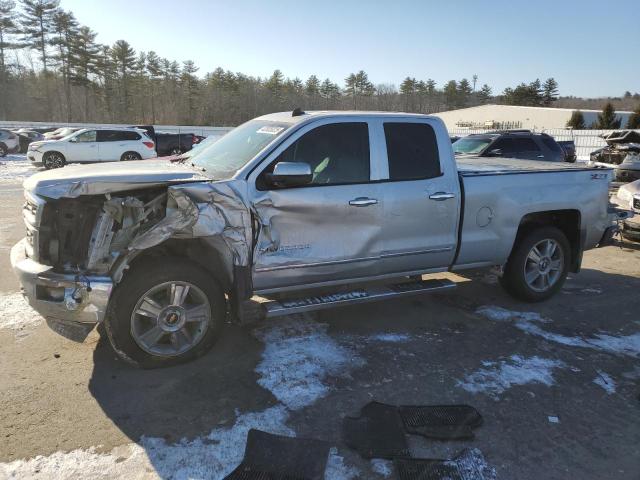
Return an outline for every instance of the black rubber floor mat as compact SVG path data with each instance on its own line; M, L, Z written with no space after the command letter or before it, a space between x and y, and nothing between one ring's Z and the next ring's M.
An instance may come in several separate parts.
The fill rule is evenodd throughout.
M399 480L464 480L464 478L456 465L444 460L418 459L406 459L398 458L394 460L394 464Z
M414 434L436 439L469 439L474 437L473 430L482 424L482 417L476 409L467 405L437 405L435 406L402 406L398 408L400 415L407 433Z
M225 478L229 480L323 480L329 453L329 445L325 442L319 440L280 436L252 429L248 434L244 458L241 464L230 474Z
M360 417L346 417L343 421L343 437L346 445L355 450L363 457L368 459L373 458L394 459L392 458L409 456L409 451L403 429L403 424L396 406L391 406L376 402L370 402L361 409Z

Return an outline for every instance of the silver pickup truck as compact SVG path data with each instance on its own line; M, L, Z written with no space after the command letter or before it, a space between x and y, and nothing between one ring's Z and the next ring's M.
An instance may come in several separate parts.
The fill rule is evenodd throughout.
M608 188L612 172L562 163L489 158L455 160L447 131L440 119L422 115L355 112L295 112L270 114L247 122L181 164L159 161L136 161L94 166L71 166L34 175L25 182L24 217L28 235L12 249L12 264L31 305L61 334L81 341L97 323L103 322L112 345L123 358L143 367L164 366L200 356L214 344L225 321L247 322L260 316L267 317L452 288L456 283L422 275L498 265L502 269L501 283L507 292L524 301L542 301L560 290L568 272L579 272L583 251L607 243L616 228L616 214L608 210Z

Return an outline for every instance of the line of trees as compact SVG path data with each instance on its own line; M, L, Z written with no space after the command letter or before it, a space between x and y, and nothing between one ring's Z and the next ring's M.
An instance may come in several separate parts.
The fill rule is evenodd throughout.
M615 109L612 103L608 102L603 108L602 112L597 115L597 120L587 126L583 113L579 110L573 111L569 120L567 121L566 126L577 130L586 129L619 129L622 125L622 119L617 116ZM639 104L629 117L625 126L626 129L640 129L640 106Z
M551 77L543 83L539 80L505 89L501 95L494 95L489 85L478 86L478 76L450 81L439 87L433 79L405 78L399 87L392 84L374 84L363 70L349 74L342 85L312 74L308 79L288 78L278 69L267 79L218 68L201 76L193 60L177 61L164 58L153 51L137 51L125 40L119 40L110 46L99 44L93 29L79 24L72 12L61 9L58 0L20 0L19 5L12 0L0 0L0 119L47 121L129 123L235 125L260 114L299 107L306 109L373 109L429 113L490 103L505 103L515 105L553 105L558 98L558 83Z

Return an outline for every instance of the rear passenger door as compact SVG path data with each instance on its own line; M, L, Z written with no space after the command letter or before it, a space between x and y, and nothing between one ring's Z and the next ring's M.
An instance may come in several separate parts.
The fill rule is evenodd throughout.
M383 199L382 226L383 248L380 265L382 274L399 273L414 273L446 270L453 260L456 246L460 199L459 184L449 140L444 134L439 139L431 122L427 120L385 120L379 122L377 132L384 139L388 169L385 180L380 183L381 193Z
M98 133L98 141L100 145L100 161L118 161L126 151L138 151L138 141L141 137L138 133L133 131L113 130L100 130Z

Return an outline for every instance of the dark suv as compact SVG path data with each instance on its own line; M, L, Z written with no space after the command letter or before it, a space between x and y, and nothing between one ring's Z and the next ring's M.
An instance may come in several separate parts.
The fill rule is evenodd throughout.
M455 155L490 157L500 157L561 162L566 161L565 154L562 148L550 135L542 133L534 133L528 130L512 130L499 132L482 134L472 134L462 138L452 144Z

